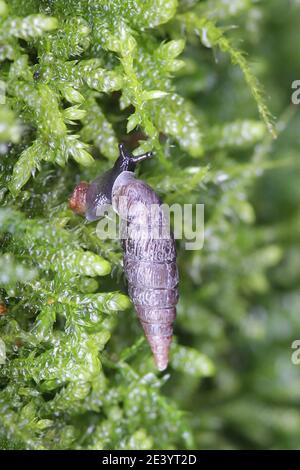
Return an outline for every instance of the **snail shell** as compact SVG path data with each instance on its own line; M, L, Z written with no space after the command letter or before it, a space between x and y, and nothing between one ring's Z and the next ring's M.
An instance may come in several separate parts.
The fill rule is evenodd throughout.
M127 237L122 240L124 256L124 269L128 284L129 293L144 331L153 353L157 368L164 371L168 364L169 350L173 334L173 325L176 315L176 306L178 299L178 271L176 261L176 249L173 234L168 231L169 225L161 206L161 201L153 190L144 182L135 178L134 173L125 171L118 176L112 188L112 204L125 226Z
M176 261L176 248L173 234L170 230L169 221L163 209L160 199L151 187L144 182L135 178L134 171L137 163L151 157L151 152L134 158L121 143L119 147L120 155L112 169L96 178L91 184L81 183L75 188L70 200L70 206L74 212L85 215L88 220L95 220L103 215L102 210L107 203L112 203L114 209L120 217L122 232L121 241L124 255L123 260L125 273L128 283L128 291L154 356L156 365L159 370L165 370L168 364L169 351L173 333L173 325L176 315L176 305L178 301L178 271Z

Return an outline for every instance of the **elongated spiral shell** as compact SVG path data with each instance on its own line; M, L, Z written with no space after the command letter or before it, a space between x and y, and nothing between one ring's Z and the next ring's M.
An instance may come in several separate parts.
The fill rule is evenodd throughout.
M164 212L161 207L161 201L155 192L144 182L135 178L132 172L124 171L116 178L112 190L112 202L114 210L118 213L122 222L123 235L122 244L124 252L124 269L128 284L128 290L150 346L158 369L163 370L167 367L168 363L169 350L173 333L173 324L176 314L176 306L178 299L178 273L176 261L176 249L173 235L169 228L169 224Z

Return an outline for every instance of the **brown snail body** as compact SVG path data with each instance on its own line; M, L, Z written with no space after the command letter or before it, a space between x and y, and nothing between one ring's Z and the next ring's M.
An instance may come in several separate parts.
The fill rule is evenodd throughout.
M169 228L168 220L162 208L161 201L153 189L144 182L135 178L134 171L136 163L152 155L148 154L136 158L131 155L120 144L120 156L113 169L95 180L89 187L77 186L70 200L73 209L77 213L81 212L84 204L86 217L90 220L96 219L101 213L101 204L112 203L113 208L120 218L122 229L121 240L123 251L124 270L128 283L128 292L134 305L145 334L152 350L157 368L164 371L168 364L169 350L173 334L173 325L176 315L176 306L178 299L178 273L176 261L176 251L174 237ZM76 202L76 193L78 197L78 206Z

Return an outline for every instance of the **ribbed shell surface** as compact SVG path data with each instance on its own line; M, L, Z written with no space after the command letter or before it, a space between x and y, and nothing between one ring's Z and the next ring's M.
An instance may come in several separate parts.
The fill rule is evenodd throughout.
M114 209L119 215L122 223L122 242L124 253L124 269L128 284L128 291L153 353L157 367L162 371L167 367L169 350L173 333L173 324L176 314L176 306L178 299L178 273L176 261L176 249L173 234L169 227L168 219L162 209L160 200L156 193L144 182L135 178L133 172L123 172L115 181L112 192L112 201Z

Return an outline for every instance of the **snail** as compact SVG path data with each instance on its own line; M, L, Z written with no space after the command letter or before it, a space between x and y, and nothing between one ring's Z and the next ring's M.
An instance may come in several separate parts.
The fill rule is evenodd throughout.
M126 231L126 236L121 236L124 270L128 285L128 291L153 354L157 368L162 371L167 368L170 345L173 333L173 325L176 315L176 305L178 301L178 271L176 261L176 251L173 233L169 229L168 220L162 208L162 202L152 188L143 181L135 178L134 171L137 164L153 156L151 152L135 157L127 151L123 144L119 144L119 156L112 168L98 177L89 184L83 181L76 186L69 201L69 205L74 212L85 216L88 221L93 221L104 215L104 207L111 203Z

